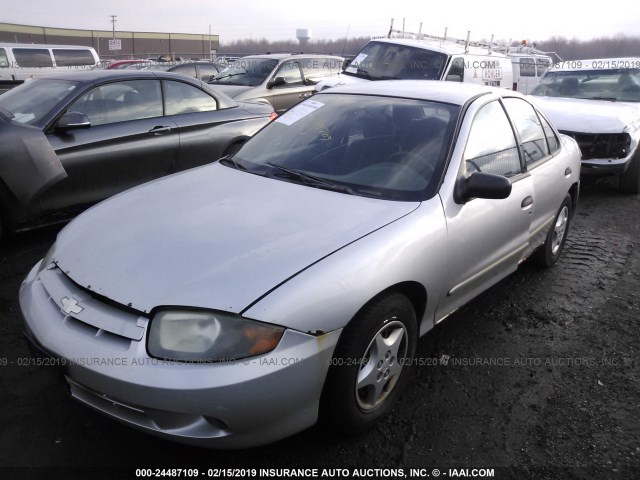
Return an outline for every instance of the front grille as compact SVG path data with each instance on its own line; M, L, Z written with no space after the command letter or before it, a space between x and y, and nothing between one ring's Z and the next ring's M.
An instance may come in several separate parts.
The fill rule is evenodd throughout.
M78 333L109 343L112 347L122 350L127 350L132 341L138 341L142 340L148 319L99 301L77 286L58 268L51 268L41 271L40 276L43 286L51 301L61 312L60 318L65 326L72 329ZM73 299L75 311L64 311L64 303Z
M575 139L578 144L581 151L582 160L597 159L619 159L627 157L630 152L630 147L631 139L629 133L602 134L582 133L565 131L560 132Z

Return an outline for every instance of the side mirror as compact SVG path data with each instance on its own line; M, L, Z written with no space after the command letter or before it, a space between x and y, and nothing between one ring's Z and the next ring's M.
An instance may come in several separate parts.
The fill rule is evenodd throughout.
M476 172L470 176L459 181L456 190L456 201L465 203L473 198L496 199L503 199L509 197L512 189L511 182L506 177L488 173Z
M286 83L284 77L277 77L267 83L266 88L271 89L277 86L285 85Z
M64 131L72 129L76 129L89 128L91 125L89 118L83 113L71 111L66 113L62 115L56 124L55 128L58 130L62 130Z
M447 74L446 78L444 79L447 81L458 82L463 82L462 75L458 74Z

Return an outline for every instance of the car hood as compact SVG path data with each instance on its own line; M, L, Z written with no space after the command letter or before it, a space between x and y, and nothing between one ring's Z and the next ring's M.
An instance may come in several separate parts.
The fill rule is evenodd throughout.
M635 130L640 119L640 105L626 102L617 102L598 100L593 100L530 96L532 100L536 103L558 130L585 133L622 133L625 128L629 126Z
M160 305L190 306L240 312L257 299L309 266L341 248L411 212L420 204L379 200L318 189L253 175L217 163L158 180L116 196L94 207L74 220L59 234L53 258L61 269L77 284L118 303L146 313Z

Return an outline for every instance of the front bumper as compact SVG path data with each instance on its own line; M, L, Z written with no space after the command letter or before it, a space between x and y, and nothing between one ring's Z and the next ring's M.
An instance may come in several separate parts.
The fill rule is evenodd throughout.
M618 175L622 174L626 171L632 160L634 155L629 156L621 159L596 159L582 160L581 165L581 175L606 175L610 174L614 175Z
M20 288L20 303L25 323L25 334L33 349L55 360L55 367L74 398L120 421L148 432L184 443L220 448L242 448L273 442L311 426L317 421L319 400L331 357L341 331L336 330L317 337L287 329L277 348L268 354L231 362L208 364L190 364L160 360L149 357L146 351L146 334L148 319L101 302L76 286L57 268L46 269L37 274L38 263L30 272ZM74 298L84 311L69 316L61 311L61 298Z

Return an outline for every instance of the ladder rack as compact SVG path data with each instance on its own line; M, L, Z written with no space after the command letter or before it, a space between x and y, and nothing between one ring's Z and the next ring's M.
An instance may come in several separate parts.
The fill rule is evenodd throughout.
M466 40L447 36L447 28L445 28L444 36L440 36L422 33L422 21L418 33L403 30L393 29L394 19L391 19L391 25L386 38L406 38L420 40L426 39L441 42L446 42L460 45L465 47L465 53L468 53L469 47L486 48L489 55L494 51L508 56L517 53L540 55L555 55L558 60L562 60L556 52L546 52L523 44L516 46L510 46L511 40L509 41L509 45L501 45L494 42L493 34L490 42L470 41L470 31L468 31ZM400 35L400 37L395 37L392 35Z

